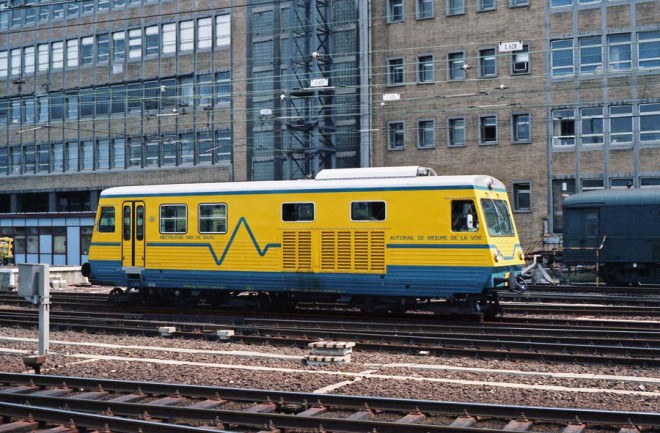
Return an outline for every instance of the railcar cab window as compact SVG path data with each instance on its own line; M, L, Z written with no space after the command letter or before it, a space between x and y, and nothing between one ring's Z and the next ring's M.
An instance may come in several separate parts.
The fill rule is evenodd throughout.
M351 202L351 221L384 221L386 217L386 206L385 202L379 201L363 201L359 202Z
M183 204L177 204L175 205L161 205L160 210L160 233L177 233L179 234L187 232L187 207Z
M282 220L286 222L299 222L314 221L315 215L314 203L282 203Z
M226 204L200 204L199 209L199 233L226 233L227 221L227 213Z
M512 236L515 234L508 206L504 200L482 199L481 202L489 234L492 236Z
M452 231L457 232L477 231L479 227L479 221L474 202L471 200L460 200L452 202Z
M101 210L98 226L98 232L103 233L113 233L115 230L115 207L102 207Z

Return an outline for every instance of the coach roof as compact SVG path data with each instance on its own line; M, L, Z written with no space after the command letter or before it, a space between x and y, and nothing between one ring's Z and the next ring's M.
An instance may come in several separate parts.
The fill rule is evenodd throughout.
M244 194L270 194L286 192L318 192L364 190L427 189L492 189L498 191L506 191L503 183L489 176L481 175L465 175L463 176L432 176L410 177L359 178L347 179L267 181L208 183L130 186L109 188L103 191L101 197L175 196L180 195Z

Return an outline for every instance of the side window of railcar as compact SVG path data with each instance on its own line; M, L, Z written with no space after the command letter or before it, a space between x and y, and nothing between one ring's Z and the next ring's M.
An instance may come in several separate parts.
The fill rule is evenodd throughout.
M177 233L179 234L187 232L187 207L183 204L177 204L173 205L161 205L160 210L160 233Z
M227 221L227 209L226 204L200 204L199 209L199 233L226 233Z
M115 230L115 207L102 207L101 209L99 221L98 226L98 232L103 233L113 233Z
M458 232L477 231L479 227L479 221L474 202L471 200L458 200L452 202L452 231Z
M493 236L510 236L514 235L514 230L512 221L508 207L504 200L486 199L482 199L481 202L489 234Z
M299 222L314 221L315 215L314 203L282 203L282 220L288 222Z
M384 221L386 217L386 204L382 201L360 201L360 202L351 202L351 221Z

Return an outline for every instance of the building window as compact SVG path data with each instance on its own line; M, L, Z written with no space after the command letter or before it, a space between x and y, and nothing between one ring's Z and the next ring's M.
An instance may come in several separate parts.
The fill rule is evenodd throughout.
M94 37L86 37L81 39L81 64L84 65L88 64L92 64L94 59Z
M569 39L564 40L559 40L551 41L551 53L552 75L555 76L569 75L574 73L573 44L573 40Z
M580 111L582 132L581 130L581 140L582 144L603 144L603 110L600 106L595 108L582 108Z
M633 179L631 178L613 178L611 179L610 180L610 187L613 189L622 189L632 187L633 183Z
M95 169L102 169L106 170L110 169L110 151L109 140L98 140L96 143L96 152L97 156L95 165Z
M65 161L65 172L71 172L78 171L78 154L79 144L76 142L67 142L65 152L66 152Z
M187 207L183 204L178 204L176 205L161 205L160 210L160 233L187 233Z
M404 149L404 122L400 121L394 121L388 123L388 146L390 150Z
M497 77L497 67L495 49L483 49L479 51L479 78L493 77Z
M477 11L486 11L495 10L496 8L496 0L477 0Z
M434 68L435 66L434 61L434 57L431 55L427 55L423 56L419 56L417 60L417 79L419 83L429 83L434 82Z
M552 142L554 146L558 146L575 145L575 115L573 109L567 109L563 110L552 110L553 128L553 140Z
M604 189L604 180L602 179L582 179L581 182L581 191L583 192L587 191L600 190Z
M140 59L142 56L142 29L132 29L134 30L129 30L128 34L129 42L129 51L128 55L129 59Z
M110 47L109 46L109 34L101 34L96 36L97 54L97 63L101 64L102 63L107 63L109 60Z
M81 144L79 157L80 159L80 171L87 171L92 170L94 163L94 147L92 141L82 141Z
M216 47L226 47L230 46L231 34L230 15L228 14L216 16Z
M126 164L125 157L125 147L126 143L124 138L116 139L118 138L112 140L111 159L111 168L124 169Z
M24 51L24 59L23 61L24 75L33 74L35 71L35 46L25 47L23 51Z
M37 98L37 103L38 107L37 108L38 122L49 122L49 98L46 94L46 96L41 96Z
M514 75L530 74L530 52L528 44L524 44L522 50L511 53L511 74Z
M118 62L124 62L125 60L126 52L125 31L117 32L112 34L113 44L113 61Z
M231 76L229 71L224 71L216 73L216 105L220 107L229 107L231 103Z
M601 36L595 36L591 37L579 38L579 73L593 73L602 71L602 49Z
M527 182L517 182L512 184L513 196L513 210L520 212L531 212L531 184Z
M227 208L226 204L199 204L199 233L226 233L227 221Z
M11 53L11 76L20 76L22 68L22 49L18 48L16 49L12 49L10 53Z
M143 155L143 144L140 138L136 138L129 141L127 149L128 151L128 167L142 167Z
M531 142L531 128L530 113L523 113L521 114L516 114L512 115L512 141L515 143L527 143Z
M462 80L466 78L465 69L465 56L464 52L454 52L448 54L448 80Z
M160 51L160 41L159 26L151 26L145 28L145 56L157 56Z
M50 95L50 121L57 120L64 120L64 95L61 93L55 93Z
M638 34L638 54L639 68L643 69L660 68L660 31L655 31L651 32L643 32Z
M64 42L52 42L52 69L62 69L64 66Z
M530 0L509 0L509 7L513 8L516 7L528 6L530 4Z
M224 130L220 130L216 131L216 140L215 153L216 163L225 162L231 162L231 156L232 152L231 131L228 129Z
M609 107L610 119L610 143L615 144L632 143L633 139L633 113L631 105L624 105L620 106L613 106Z
M42 144L38 146L38 162L37 171L46 173L49 171L51 158L50 155L50 144Z
M419 148L431 148L435 147L435 120L431 119L424 119L422 120L418 120L417 125L417 143Z
M194 21L191 20L187 21L183 21L179 23L180 35L180 46L179 44L180 51L189 51L194 49Z
M404 19L404 0L387 0L388 4L387 13L387 23L402 22Z
M6 51L0 51L0 77L7 77L8 75L9 61L8 56L8 52Z
M417 0L416 5L417 6L416 15L417 19L426 19L434 17L434 0Z
M145 166L151 166L155 167L159 166L160 146L159 141L149 138L145 145Z
M497 115L480 115L479 118L479 143L482 145L488 145L497 144L498 139L497 122Z
M24 173L35 173L36 163L36 146L32 145L24 145L23 148Z
M93 89L85 89L79 91L80 116L81 118L90 117L94 116L94 94ZM52 105L55 104L54 100Z
M198 150L198 156L197 163L200 165L208 165L213 163L213 151L215 146L214 139L214 134L210 130L205 132L198 132L197 136Z
M640 142L651 142L660 141L660 103L656 103L652 104L640 104Z
M15 99L10 101L11 112L11 116L10 116L12 125L13 124L20 124L22 123L22 119L21 100L19 99Z
M627 70L631 69L632 63L631 34L615 34L613 35L608 35L609 70L613 71L622 70Z
M212 35L212 17L198 19L197 36L197 45L198 49L211 48L213 40Z
M388 59L388 85L400 85L404 84L404 62L403 58L397 58L395 59Z
M176 52L176 40L177 42L176 33L176 24L172 23L170 24L164 24L162 27L162 50L164 54L172 53Z
M447 0L446 13L448 15L457 15L464 14L465 12L465 0Z
M214 89L213 76L210 74L197 75L197 96L195 99L197 106L208 108L213 108L213 87Z
M463 117L459 118L448 118L448 145L451 147L462 147L466 145L466 141L465 118Z
M51 172L64 172L64 143L54 143L52 146L52 153Z
M66 43L67 44L66 51L67 62L66 66L70 68L78 66L79 62L79 42L76 38L71 40L67 40Z
M73 120L78 119L78 95L76 94L74 95L70 95L65 97L66 109L66 118L69 120Z
M642 188L655 187L660 187L660 177L643 177L641 178L640 179L640 187Z

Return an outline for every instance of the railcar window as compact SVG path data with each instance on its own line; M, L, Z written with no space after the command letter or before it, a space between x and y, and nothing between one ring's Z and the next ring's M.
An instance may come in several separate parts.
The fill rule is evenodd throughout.
M474 202L471 200L460 200L452 202L452 231L458 232L477 231L479 227L479 221Z
M315 217L314 203L283 203L282 206L282 220L290 222L303 221L314 221Z
M123 209L123 239L127 241L131 239L131 208L129 205L125 205Z
M351 202L351 221L381 221L385 220L386 214L386 202L378 201L369 202L365 201L366 202Z
M115 207L102 207L99 220L98 231L102 233L113 233L115 230Z
M504 200L482 199L481 202L489 234L493 236L514 236L514 230L512 221L507 204Z
M200 204L199 209L199 233L226 233L227 217L226 204Z
M187 233L187 206L179 203L178 205L161 205L160 210L160 233Z
M136 211L136 240L141 241L144 239L144 206L139 205L141 206L137 206Z

